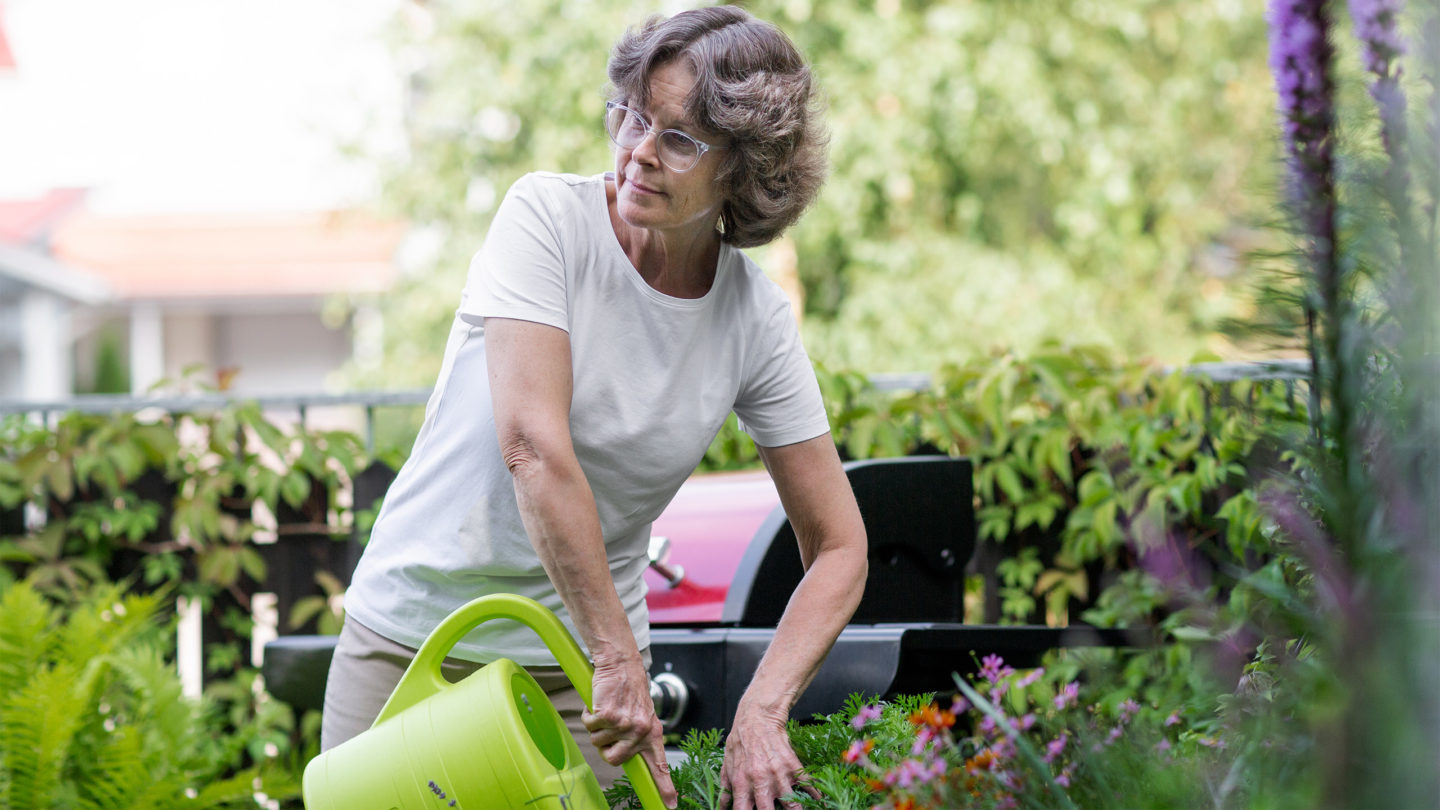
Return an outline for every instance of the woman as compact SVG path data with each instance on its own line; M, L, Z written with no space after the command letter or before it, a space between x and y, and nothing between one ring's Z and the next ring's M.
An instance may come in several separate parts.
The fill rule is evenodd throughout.
M592 177L532 173L511 187L474 262L415 450L392 486L347 596L347 618L327 684L323 745L328 748L368 728L427 632L455 608L484 593L529 595L559 614L595 663L594 710L586 713L538 638L513 623L487 622L454 649L456 674L503 656L525 666L546 686L582 744L592 768L606 785L631 754L646 758L669 805L676 802L648 689L648 629L643 580L650 526L694 468L731 411L756 442L796 531L806 572L729 728L722 779L734 808L769 808L803 776L784 730L789 712L860 601L867 566L864 528L832 442L819 390L784 296L738 248L766 243L797 219L824 179L824 147L809 70L784 34L737 8L691 10L626 33L611 54L606 129L615 147L615 171Z

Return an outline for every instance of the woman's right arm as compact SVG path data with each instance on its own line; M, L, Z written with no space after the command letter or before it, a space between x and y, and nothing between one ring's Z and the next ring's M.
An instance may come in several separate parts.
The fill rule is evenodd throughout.
M649 693L649 678L612 578L593 496L575 454L569 429L569 412L572 393L572 366L568 333L555 327L521 320L485 318L486 361L500 450L513 478L521 517L541 562L567 608L595 663L592 710L582 718L604 760L617 765L638 752L649 764L666 805L674 808L677 795L668 775L661 730Z

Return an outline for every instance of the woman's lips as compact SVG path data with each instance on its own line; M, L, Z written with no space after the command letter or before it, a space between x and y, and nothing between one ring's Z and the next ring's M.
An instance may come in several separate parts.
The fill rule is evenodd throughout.
M664 193L649 187L637 181L631 180L627 180L628 185L629 185L637 191L643 194L659 195Z

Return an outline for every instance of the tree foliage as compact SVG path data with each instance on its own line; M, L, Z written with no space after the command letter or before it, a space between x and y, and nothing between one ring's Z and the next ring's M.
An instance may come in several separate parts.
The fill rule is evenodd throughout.
M813 63L830 111L832 175L815 207L781 244L754 252L763 267L797 272L805 293L807 343L817 361L871 371L928 369L1007 346L1025 352L1048 339L1109 344L1129 355L1184 360L1203 346L1218 317L1237 314L1244 296L1244 253L1254 246L1273 154L1263 21L1259 7L1234 0L1095 0L1043 6L1012 0L967 2L759 0L745 7L784 28ZM465 271L499 199L514 180L532 169L594 174L612 165L600 123L608 50L621 31L658 9L631 1L503 3L493 0L456 0L413 13L395 47L412 71L406 150L389 158L384 204L419 225L431 250L397 291L385 297L386 356L366 385L432 383ZM694 3L671 3L658 10L671 13Z

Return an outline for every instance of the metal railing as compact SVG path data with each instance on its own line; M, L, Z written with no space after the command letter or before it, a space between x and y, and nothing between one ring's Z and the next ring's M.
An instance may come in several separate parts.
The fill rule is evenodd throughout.
M95 413L138 412L151 409L171 413L220 408L239 403L256 403L264 412L293 411L304 425L310 409L351 406L363 408L365 413L365 437L368 449L373 450L375 413L378 408L422 406L428 401L432 389L410 389L395 391L360 391L337 394L304 394L248 396L218 393L152 396L114 395L78 395L69 399L40 401L0 400L0 416L12 414L32 414L47 422L56 415L70 412ZM1246 380L1284 380L1292 397L1296 383L1308 380L1310 369L1308 360L1297 359L1249 363L1203 363L1184 367L1188 373L1224 383ZM921 391L931 388L932 379L929 373L881 373L868 376L876 390L884 392Z

